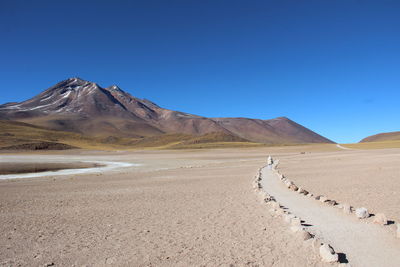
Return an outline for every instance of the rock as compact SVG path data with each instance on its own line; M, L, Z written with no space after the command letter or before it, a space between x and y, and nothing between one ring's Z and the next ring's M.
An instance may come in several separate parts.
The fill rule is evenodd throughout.
M369 217L369 214L367 209L363 207L361 208L356 209L355 213L356 215L359 219L364 219Z
M288 188L293 185L294 185L293 182L287 179L284 183L285 183L286 187L288 187Z
M327 200L325 203L329 204L327 205L335 206L336 205L336 201L334 200Z
M270 165L274 164L273 163L273 160L271 156L268 156L267 160L267 164Z
M319 238L314 238L311 243L312 248L315 253L319 253L319 249L322 245L323 244Z
M287 223L291 223L291 220L296 217L292 214L286 214L284 217L284 221Z
M301 187L299 187L297 191L299 194L303 194L307 195L309 193Z
M400 238L400 223L397 223L397 229L396 234L397 238Z
M320 196L319 201L321 202L325 202L329 199L328 198L324 196Z
M275 200L273 196L268 196L270 197L265 197L264 200L266 202L274 201Z
M321 257L323 262L331 263L332 262L337 262L338 260L338 256L330 245L326 244L322 244L324 245L320 246L319 251Z
M313 196L313 194L312 193L309 193L308 192L307 197L312 198Z
M314 198L317 200L319 200L321 196L322 195L319 195Z
M274 202L270 202L272 203L270 204L272 208L276 209L280 208L280 204L278 202L272 201Z
M289 186L289 189L293 191L297 191L298 189L299 188L295 185L293 184Z
M278 167L279 163L279 159L278 159L276 160L275 161L274 168L276 169Z
M299 218L295 217L296 218L292 218L291 221L291 225L294 226L301 226L301 220Z
M352 212L351 207L350 205L345 203L345 204L342 205L343 209L343 212L346 214L351 214Z
M301 237L303 240L307 240L312 238L312 235L308 232L304 230L303 229L300 233Z
M382 213L378 213L374 216L373 223L374 223L382 225L387 225L387 220L386 216Z
M284 215L285 213L285 212L282 208L278 208L278 210L277 208L275 213L280 216Z

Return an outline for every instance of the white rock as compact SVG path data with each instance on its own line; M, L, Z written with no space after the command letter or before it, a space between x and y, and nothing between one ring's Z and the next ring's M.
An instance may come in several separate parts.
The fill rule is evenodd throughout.
M382 225L387 225L387 220L386 216L382 213L378 213L374 216L373 223L374 223Z
M272 208L276 209L280 208L280 204L278 202L272 201L271 204Z
M396 234L397 238L400 238L400 223L397 223L397 232L396 230L397 236Z
M285 185L289 188L292 184L293 186L293 182L287 179L284 183L285 183Z
M312 248L315 253L319 253L319 249L323 243L321 241L319 238L313 238L312 242L311 243Z
M273 164L273 160L271 156L269 155L267 159L267 163L268 165L272 165Z
M359 219L364 219L369 217L369 214L367 209L363 207L361 208L356 209L355 213L356 215Z
M276 214L280 216L284 215L285 213L285 212L282 208L278 208L277 210L276 208Z
M291 221L291 225L294 226L301 226L301 220L299 218L295 217L296 218L292 218Z
M304 194L304 192L306 192L302 187L299 187L297 191L299 194ZM309 192L307 192L307 193L308 193Z
M313 196L313 194L312 193L309 193L308 192L307 197L312 198Z
M299 188L295 185L293 184L289 186L289 189L293 191L297 191L298 189Z
M324 202L328 200L328 198L324 196L320 196L319 200L320 202Z
M327 200L325 203L329 205L334 206L337 204L335 200Z
M351 208L351 206L350 205L345 203L345 204L342 205L343 211L345 214L350 214L352 213Z
M329 262L327 263L336 262L338 261L338 256L330 245L326 244L322 244L324 245L320 246L319 251L321 257L323 262Z
M291 220L296 217L292 214L286 214L284 217L284 221L287 223L291 223Z

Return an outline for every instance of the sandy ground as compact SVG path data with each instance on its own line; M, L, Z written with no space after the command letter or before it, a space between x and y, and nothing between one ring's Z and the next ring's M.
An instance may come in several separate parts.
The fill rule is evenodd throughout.
M282 223L281 219L271 217L266 206L252 188L252 181L257 170L265 161L267 154L276 153L286 157L300 154L298 149L310 151L319 150L314 148L247 149L198 151L95 152L69 151L59 155L53 154L47 158L63 157L65 161L83 159L137 163L141 166L110 170L100 174L85 174L43 177L0 181L0 266L42 266L47 265L59 266L324 266L317 255Z
M321 194L342 203L348 203L356 207L365 207L373 213L384 213L389 219L400 222L400 149L383 149L381 150L344 150L339 152L319 153L309 153L297 155L279 155L280 161L279 168L282 173L297 184L303 187L314 194Z

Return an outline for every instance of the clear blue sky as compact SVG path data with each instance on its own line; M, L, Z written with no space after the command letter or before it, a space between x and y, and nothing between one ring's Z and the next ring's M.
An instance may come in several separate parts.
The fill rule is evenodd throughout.
M136 97L149 99L164 107L210 117L245 117L266 119L281 116L286 116L337 142L355 142L366 136L381 132L400 130L400 1L369 0L301 1L202 0L118 1L34 1L0 0L0 74L1 86L0 103L26 100L59 81L76 76L107 86L116 84Z

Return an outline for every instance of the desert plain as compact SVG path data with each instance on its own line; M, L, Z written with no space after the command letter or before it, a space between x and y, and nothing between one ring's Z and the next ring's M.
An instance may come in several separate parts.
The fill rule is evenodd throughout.
M76 150L56 152L24 153L23 157L39 158L41 162L60 160L65 162L106 161L133 163L138 165L113 169L104 172L16 179L0 179L0 266L333 266L323 262L311 242L305 242L301 236L292 232L280 217L270 212L268 206L252 186L259 167L265 166L268 154L279 160L278 170L293 181L316 194L322 194L338 201L368 208L372 213L383 212L393 221L400 221L399 201L400 149L358 150L346 150L330 144L324 145L190 150L167 150L119 151L107 152ZM15 160L21 153L6 154L0 156L4 162L9 157Z

